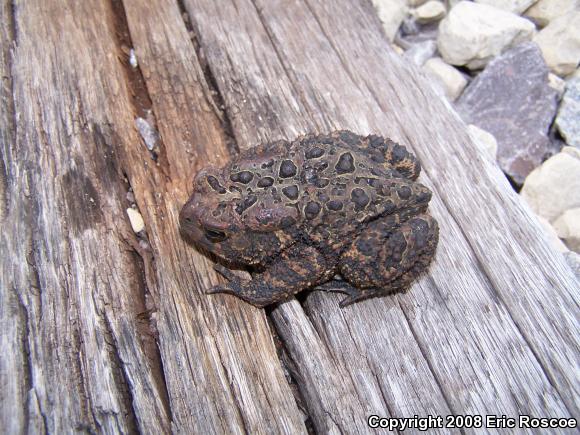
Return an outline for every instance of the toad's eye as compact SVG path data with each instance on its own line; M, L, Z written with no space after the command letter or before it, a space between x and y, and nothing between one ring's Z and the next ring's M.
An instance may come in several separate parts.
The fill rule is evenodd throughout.
M226 239L227 237L226 233L223 232L218 230L212 229L205 229L205 237L212 242L220 242Z

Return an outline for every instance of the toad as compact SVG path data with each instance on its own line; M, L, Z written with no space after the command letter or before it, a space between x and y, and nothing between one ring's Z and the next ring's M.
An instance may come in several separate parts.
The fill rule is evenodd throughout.
M322 135L306 135L291 141L282 140L258 146L243 152L223 168L205 168L198 173L194 182L194 192L180 212L180 230L185 239L221 258L231 265L251 266L253 279L242 279L220 264L215 268L230 281L212 288L207 293L229 293L259 307L281 301L301 291L313 288L344 293L348 296L339 303L341 307L372 297L386 295L406 290L419 274L425 271L433 258L438 240L438 223L426 210L433 193L418 181L420 163L405 147L377 135L361 136L345 130Z

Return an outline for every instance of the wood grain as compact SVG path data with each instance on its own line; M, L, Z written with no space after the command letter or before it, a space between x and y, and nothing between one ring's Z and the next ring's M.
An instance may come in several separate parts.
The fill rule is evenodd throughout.
M578 284L561 255L550 247L537 220L512 190L499 169L481 156L458 117L430 88L424 76L391 51L369 2L298 0L207 0L15 1L3 0L0 9L1 59L0 151L1 249L0 302L0 430L5 433L44 432L149 433L368 433L367 416L482 414L579 417ZM225 162L230 153L264 141L339 128L386 135L413 149L425 167L420 180L435 192L430 209L441 225L441 241L433 267L406 294L359 303L345 309L338 308L339 295L318 292L282 304L266 313L227 295L205 296L203 290L219 281L208 259L180 240L176 217L188 194L194 172L204 164ZM149 152L135 126L137 116L146 119L160 133L156 147ZM134 235L125 212L134 200L145 221L145 232ZM127 55L133 47L139 67L130 66Z

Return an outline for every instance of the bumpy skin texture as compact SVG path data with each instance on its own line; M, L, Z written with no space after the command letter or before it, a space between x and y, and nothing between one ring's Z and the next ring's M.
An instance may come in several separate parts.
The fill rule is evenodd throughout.
M207 168L199 172L194 183L194 192L180 213L180 230L185 239L233 264L253 266L255 272L252 280L241 280L221 265L216 268L230 280L228 284L215 287L208 293L229 292L259 307L280 301L302 290L313 288L346 293L348 297L341 302L341 307L363 299L406 290L417 276L427 268L433 257L438 240L438 224L426 211L432 195L429 189L416 181L420 171L420 163L405 148L388 139L373 135L363 137L348 131L338 131L327 135L311 135L300 137L292 142L282 141L257 146L243 153L224 168ZM343 279L334 279L337 274Z

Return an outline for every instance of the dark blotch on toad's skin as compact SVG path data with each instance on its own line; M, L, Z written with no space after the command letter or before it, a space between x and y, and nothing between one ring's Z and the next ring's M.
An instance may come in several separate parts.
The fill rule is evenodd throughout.
M262 177L257 183L257 187L262 188L264 188L272 186L274 182L274 179L270 177Z
M371 297L386 295L408 289L418 275L426 271L434 255L438 240L438 224L426 210L433 193L419 182L420 163L406 148L379 135L361 136L349 131L338 131L328 134L302 136L290 142L280 141L260 145L243 152L229 164L219 169L205 168L196 178L192 195L180 212L180 230L185 239L231 264L255 266L252 280L237 278L221 269L231 281L211 290L233 294L257 306L263 306L283 300L302 290L317 288L344 292L348 295L341 307ZM342 276L340 281L332 280L336 274Z
M294 185L292 185L286 187L282 189L283 194L288 198L292 200L294 200L298 198L299 191L298 186Z
M297 172L297 168L295 164L290 160L283 160L280 166L279 175L282 178L288 178L293 177L295 176Z
M306 151L305 156L306 159L311 159L318 158L324 155L325 152L324 149L315 146Z
M348 152L341 155L335 167L338 174L343 174L350 173L354 172L355 168L354 163L354 159L351 153Z
M328 209L334 211L338 211L342 209L343 208L343 204L342 201L336 200L330 200L326 205Z
M309 202L308 202L305 208L305 215L307 219L312 219L316 217L319 213L321 209L321 207L317 202L311 201Z

